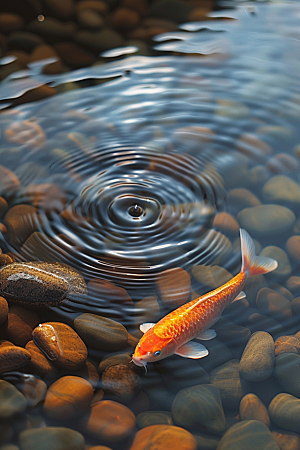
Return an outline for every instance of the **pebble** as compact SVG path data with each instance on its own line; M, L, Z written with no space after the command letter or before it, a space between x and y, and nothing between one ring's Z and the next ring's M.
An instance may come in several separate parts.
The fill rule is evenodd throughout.
M291 394L297 397L300 397L300 385L299 381L300 377L300 355L295 353L282 353L276 357L275 371L275 375L277 380L286 392Z
M28 205L16 205L9 209L4 218L4 224L7 229L7 237L9 241L16 245L21 246L32 233L37 230L38 225L39 221L39 216L38 211L35 207Z
M130 400L138 394L141 388L141 383L140 378L128 365L122 364L114 365L108 367L103 371L101 380L102 382L102 388L105 394L109 395L126 402Z
M30 52L38 45L45 43L42 37L39 36L33 33L26 31L15 31L17 32L10 33L7 39L7 45L8 49L12 50L16 49L17 50L23 50L26 52Z
M96 11L92 9L88 9L84 8L85 9L79 9L77 13L77 21L80 26L80 27L88 29L99 29L105 26L105 22L102 16Z
M293 353L300 354L300 341L296 337L290 336L281 336L275 340L275 355L277 356L283 353Z
M239 232L239 225L235 218L230 214L226 212L221 212L215 215L213 222L213 226L216 230L221 232L228 236L233 236L235 237Z
M31 359L29 366L31 371L42 377L50 377L55 376L58 370L49 360L33 341L33 339L26 344L25 349L30 353Z
M286 283L286 286L291 292L297 294L295 295L299 295L300 293L300 277L298 276L290 276Z
M290 231L295 221L295 215L291 210L283 206L271 204L266 204L243 209L238 215L237 219L241 227L246 229L254 238L264 238L272 236L276 236Z
M40 428L35 428L22 431L19 436L19 441L21 450L85 450L85 440L82 434L69 428L61 427L46 427Z
M299 164L296 158L288 154L280 153L278 153L273 157L269 159L267 166L270 171L274 173L284 173L297 172L299 168Z
M107 308L107 305L115 304L133 305L133 301L125 289L115 285L108 281L100 279L95 278L88 282L88 291L91 296L96 296L99 304L103 301L103 305Z
M11 299L26 306L54 306L58 304L65 298L76 299L84 297L86 292L86 286L84 280L78 272L66 264L42 262L36 261L37 262L19 263L14 263L0 268L0 291L7 299Z
M76 69L89 66L93 64L95 60L95 56L91 53L83 49L79 46L72 42L59 42L53 45L53 46L60 56L65 64L72 69Z
M45 74L58 74L63 72L63 65L58 54L52 46L43 44L36 47L30 56L30 62L39 62L48 59L55 59L56 61L49 63L45 64L42 71Z
M74 0L65 0L62 2L59 0L44 0L45 5L50 11L53 15L60 18L64 20L68 18L73 14L75 6L74 4Z
M119 354L114 354L112 355L108 354L104 356L99 364L98 369L98 373L101 375L108 367L121 364L126 365L130 363L132 359L132 358L131 354L127 353L121 353Z
M195 430L203 429L206 432L214 434L219 434L224 432L226 427L226 421L219 391L215 386L208 384L203 384L179 391L173 402L171 410L174 423L185 428Z
M2 197L0 197L0 218L2 218L6 212L8 207L7 201Z
M284 276L289 276L291 272L291 265L288 257L285 251L279 247L275 246L266 246L268 247L264 247L260 254L260 256L269 257L275 259L278 263L278 267L272 273L273 275Z
M262 331L256 331L250 338L240 360L239 369L240 374L247 380L256 382L266 380L272 373L275 360L275 347L273 339L269 333Z
M264 314L270 315L276 320L284 320L288 319L292 317L291 302L278 292L272 289L268 288L263 288L257 293L256 303L259 310Z
M8 310L9 310L7 301L6 300L4 297L0 297L0 324L1 324L6 321L6 320L8 316Z
M138 413L137 420L137 427L140 428L144 428L153 425L163 424L164 425L173 425L172 417L170 413L166 411L146 411L139 414Z
M300 440L298 435L290 432L276 431L272 431L272 435L278 446L279 446L280 450L299 450L300 448Z
M257 450L280 450L273 437L269 429L262 422L255 420L245 420L238 423L229 428L224 435L218 445L217 450Z
M75 331L71 327L66 324L58 322L47 322L40 325L34 329L32 334L34 343L40 348L50 361L51 361L56 365L64 369L70 370L75 370L81 368L87 360L87 348L85 344Z
M8 339L12 341L16 345L23 347L32 339L32 330L39 324L40 320L38 313L35 311L30 311L20 306L15 305L11 305L9 310L7 323L6 327L7 335Z
M291 305L292 311L294 315L296 315L300 314L300 297L296 297L292 300Z
M5 167L1 165L0 166L0 195L4 197L5 198L10 196L18 190L20 186L20 182L18 178L12 171Z
M0 16L0 32L5 33L9 33L13 32L18 31L23 28L24 24L24 20L23 19L20 15L11 13L1 13Z
M63 40L67 40L72 39L73 35L76 30L76 26L73 22L69 22L61 21L55 18L49 16L43 21L39 21L35 20L29 23L28 23L27 27L28 31L38 34L46 39L51 41L59 39Z
M300 235L293 235L295 236L291 236L287 241L286 245L287 251L289 255L294 261L299 262L300 262Z
M173 450L197 450L197 442L195 438L191 433L184 429L176 426L160 424L153 425L143 428L136 433L134 440L129 450L156 450L170 448Z
M219 324L215 327L217 334L219 340L232 349L243 347L244 348L250 338L251 332L249 328L244 327L237 325L232 322L228 321L222 316L222 320L217 323Z
M135 11L131 9L124 7L117 7L112 13L110 19L112 27L121 30L127 30L133 28L134 28L139 24L140 20L140 15Z
M237 409L243 396L251 389L247 381L240 377L239 370L239 360L231 360L213 370L210 374L210 383L218 388L221 398L223 407L231 409Z
M40 379L30 374L26 374L19 372L14 372L5 374L5 380L8 381L16 387L24 396L26 400L28 406L33 408L41 404L44 400L46 395L47 387L46 383Z
M218 443L220 439L219 437L213 436L203 433L199 434L194 434L195 439L196 437L197 445L198 445L197 450L216 450Z
M277 175L269 179L265 184L262 189L262 194L263 200L267 203L274 203L283 205L288 207L293 210L297 210L300 205L300 185L296 182L290 178L284 175Z
M22 393L14 386L10 383L4 380L0 380L0 421L7 420L11 420L16 416L25 412L27 405L26 399Z
M18 369L26 365L30 362L31 356L28 351L21 347L10 345L12 346L6 346L0 347L0 373Z
M92 385L94 389L98 387L99 379L99 375L97 369L97 365L94 360L89 359L85 363L81 368L74 371L74 375L81 377L85 379ZM71 374L72 374L72 371L67 371Z
M93 50L98 52L102 52L109 49L117 48L122 46L124 41L122 35L116 31L108 27L104 27L104 28L98 31L81 30L75 34L75 41L80 45L85 46Z
M173 308L181 306L189 300L191 289L191 282L189 274L182 268L177 267L175 268L169 269L159 274L156 280L156 284L163 304L168 308Z
M82 415L82 413L86 411L93 397L94 391L92 385L86 380L77 376L63 376L50 385L48 389L43 407L43 411L47 417L60 420L73 419Z
M291 431L300 434L300 399L294 396L287 393L280 393L272 399L268 409L270 418L276 425L285 430Z
M6 140L12 143L21 145L25 145L33 150L39 150L45 146L46 140L46 136L43 130L39 124L35 121L15 121L10 124L9 128L6 128L4 133Z
M86 9L96 11L101 14L105 14L106 13L108 8L108 4L106 1L100 0L80 0L80 1L76 3L75 8L76 6L76 11L80 11Z
M229 211L235 216L238 212L244 209L249 207L253 207L261 205L261 201L249 190L245 188L237 188L229 190L228 197L227 203Z
M237 148L241 153L246 155L250 157L251 159L259 161L264 162L266 156L271 155L272 151L271 147L266 143L260 139L254 134L250 133L244 133L237 142Z
M129 437L133 433L136 423L136 418L132 411L124 405L111 400L104 400L92 405L89 415L82 421L86 429L87 433L96 439L102 440L109 443L122 442Z
M211 266L197 265L193 267L192 272L193 277L200 283L212 289L214 289L224 284L232 279L232 274L222 267L218 266Z
M111 319L88 313L85 313L78 316L74 321L74 328L88 346L101 350L110 351L116 351L120 350L126 346L128 338L128 333L125 327L121 324Z
M270 420L267 408L259 398L256 394L249 393L243 397L240 403L239 409L240 413L240 418L242 421L247 420L257 420L265 424L269 429L270 425Z
M139 325L146 322L154 322L158 321L161 316L161 312L160 307L157 300L158 297L155 295L151 295L153 296L146 297L139 301L134 304L135 313L134 314L134 319L136 324Z

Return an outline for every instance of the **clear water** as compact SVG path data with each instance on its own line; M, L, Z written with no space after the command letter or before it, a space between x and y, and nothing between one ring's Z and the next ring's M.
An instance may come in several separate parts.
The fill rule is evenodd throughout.
M15 74L0 85L0 95L3 111L0 115L0 163L14 172L22 185L9 196L9 205L27 204L37 206L38 212L29 219L34 222L34 234L21 242L14 242L8 234L1 237L3 247L14 253L18 261L46 260L68 263L79 271L87 281L97 278L105 279L127 290L134 302L157 293L156 278L161 271L174 267L182 267L190 273L196 265L220 265L235 275L240 269L239 244L236 237L214 229L213 222L216 214L224 210L236 216L236 207L228 201L230 189L247 188L262 201L262 185L275 174L283 174L299 182L297 147L300 142L299 130L300 108L300 6L296 2L284 3L245 5L216 14L216 21L182 25L182 31L158 36L156 49L163 52L159 57L132 57L104 65L59 76L46 76L41 74L42 65L34 65L29 73ZM116 318L132 331L137 326L139 312L132 306L115 308L90 291L88 299L61 306L64 313L88 311ZM176 358L159 370L165 387L152 397L157 410L165 397L172 398L173 392L192 384L194 368L200 365ZM55 87L69 82L80 88L54 96L49 99L4 110L13 100L28 90L45 83ZM285 287L288 277L298 274L298 264L291 260L291 271L285 276L276 274L266 279L270 286ZM273 234L257 240L261 247L275 245L284 249L288 235ZM291 334L299 330L299 320L294 315L289 323L284 322L285 334ZM152 388L159 385L156 369L151 369L145 384ZM210 289L192 278L192 286L199 295ZM42 201L46 183L53 191L52 200ZM232 308L230 320L240 324L238 307ZM286 164L282 154L291 155L293 164ZM210 358L206 364L207 369L216 366ZM184 376L178 372L183 365L186 369ZM268 322L260 328L271 331ZM93 86L83 87L91 79ZM290 235L298 233L291 228ZM218 343L213 351L218 352Z

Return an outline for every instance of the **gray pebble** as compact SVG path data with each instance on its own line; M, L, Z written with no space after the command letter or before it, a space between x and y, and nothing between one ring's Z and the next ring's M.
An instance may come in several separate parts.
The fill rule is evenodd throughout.
M269 378L272 373L275 360L275 347L273 339L269 333L262 331L258 331L251 336L241 358L239 366L239 372L246 380L258 382Z
M71 429L63 427L44 427L42 428L35 428L22 431L19 436L19 441L21 450L85 450L85 440L81 433Z
M22 393L14 386L10 383L4 380L0 380L0 420L8 420L14 418L15 416L25 412L27 405L26 399Z

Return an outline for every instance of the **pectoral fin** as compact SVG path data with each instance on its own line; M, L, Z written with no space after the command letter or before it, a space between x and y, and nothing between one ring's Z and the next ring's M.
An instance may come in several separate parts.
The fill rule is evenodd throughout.
M235 303L234 302L244 298L246 297L246 295L244 291L242 291L237 295L238 296L234 298L231 303Z
M198 359L202 358L208 355L208 351L205 346L201 344L196 342L191 341L176 349L178 350L174 353L180 356L185 358Z
M155 325L155 323L144 323L139 326L141 327L139 327L141 332L146 333L146 331L147 331Z
M210 340L216 337L217 334L215 330L213 329L208 329L202 332L197 336L195 336L196 339L203 340Z

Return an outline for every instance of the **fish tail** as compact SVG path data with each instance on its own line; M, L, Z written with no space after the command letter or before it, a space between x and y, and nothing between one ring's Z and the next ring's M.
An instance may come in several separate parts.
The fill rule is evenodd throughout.
M265 274L272 271L276 269L278 265L277 261L271 258L259 256L255 256L255 248L253 240L250 236L244 229L240 229L241 246L242 258L242 265L241 272L245 274L248 277L250 277L261 274Z

